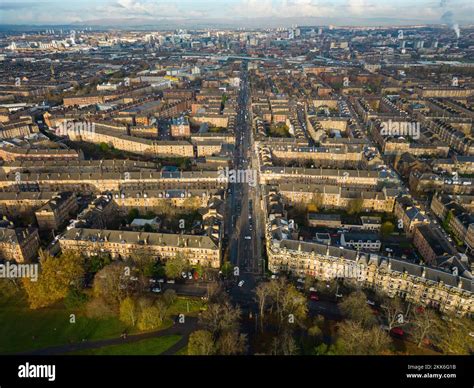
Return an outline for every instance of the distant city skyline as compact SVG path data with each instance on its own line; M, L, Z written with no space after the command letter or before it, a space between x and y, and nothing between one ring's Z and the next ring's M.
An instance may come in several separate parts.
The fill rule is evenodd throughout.
M216 26L220 25L273 27L279 24L286 25L290 23L301 24L369 25L406 24L444 24L457 23L461 25L474 23L474 6L472 1L458 0L383 1L379 0L230 0L223 1L215 0L97 0L72 1L50 0L24 1L6 1L0 0L0 25L61 25L74 24L116 26L121 27L139 25L183 25L189 27L193 25L205 25Z

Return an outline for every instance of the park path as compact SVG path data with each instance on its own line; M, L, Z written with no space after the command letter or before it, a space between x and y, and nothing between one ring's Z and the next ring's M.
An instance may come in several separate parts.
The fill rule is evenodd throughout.
M190 334L197 329L198 321L196 317L187 317L184 323L176 323L172 326L166 329L158 331L144 333L140 334L130 335L125 338L115 338L93 341L86 341L79 343L62 345L45 348L19 353L22 355L64 355L68 353L101 348L101 347L133 343L148 339L161 337L171 335L178 335L183 336L179 341L164 352L163 355L172 355L186 346Z

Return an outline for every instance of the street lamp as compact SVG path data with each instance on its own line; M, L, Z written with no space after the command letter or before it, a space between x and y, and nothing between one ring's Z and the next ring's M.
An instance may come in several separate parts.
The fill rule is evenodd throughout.
M336 302L339 296L339 283L336 278L336 290L335 294Z

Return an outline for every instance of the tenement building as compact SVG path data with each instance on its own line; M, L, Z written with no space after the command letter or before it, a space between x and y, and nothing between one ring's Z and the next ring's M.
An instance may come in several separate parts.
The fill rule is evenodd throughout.
M386 293L390 297L398 296L417 304L438 308L443 312L465 315L474 313L474 300L472 279L464 276L456 276L448 272L395 259L383 257L376 254L369 254L358 251L328 246L321 244L291 240L283 240L267 243L267 251L270 271L275 273L288 272L298 276L310 276L322 280L329 280L340 278L364 287Z
M309 276L321 280L343 279L348 282L362 287L379 291L391 297L399 296L411 302L422 305L435 307L444 312L460 315L469 315L474 313L474 300L472 275L467 269L452 271L448 268L436 268L412 263L408 261L350 249L310 242L300 241L294 238L290 223L285 218L285 213L281 196L271 191L265 200L267 205L266 228L266 245L268 260L268 269L274 273L288 273L301 277Z
M59 241L62 250L72 250L91 256L100 252L110 254L113 259L124 259L133 257L140 254L149 255L163 261L175 259L178 254L183 255L191 265L201 265L206 267L219 268L221 263L221 253L219 242L208 236L183 235L175 234L147 233L143 232L87 229L72 228L63 234Z
M36 228L31 227L29 228L0 228L0 258L11 261L15 261L19 263L31 261L35 260L37 257L38 250L40 246L40 239Z

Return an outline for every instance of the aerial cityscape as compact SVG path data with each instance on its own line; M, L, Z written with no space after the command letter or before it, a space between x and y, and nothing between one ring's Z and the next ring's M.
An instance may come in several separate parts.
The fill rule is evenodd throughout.
M315 1L229 1L226 5L213 1L122 1L74 2L68 10L58 2L0 4L0 244L0 354L47 356L67 355L286 356L430 356L474 354L474 26L472 4L447 0L410 6L408 2L383 6L382 2L334 1L334 9Z

